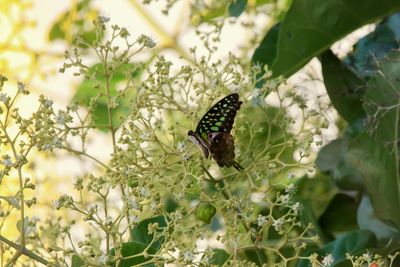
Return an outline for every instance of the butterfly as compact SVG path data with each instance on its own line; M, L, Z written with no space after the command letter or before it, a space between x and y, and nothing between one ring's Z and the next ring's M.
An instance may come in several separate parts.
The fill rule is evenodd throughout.
M220 167L233 167L240 171L244 168L239 163L235 161L234 144L234 139L230 132L232 128L237 111L239 110L242 103L239 99L239 96L236 92L227 96L222 99L209 109L209 110L203 117L198 124L194 132L190 130L188 133L188 140L194 144L199 146L203 154L206 158L210 158L210 153Z

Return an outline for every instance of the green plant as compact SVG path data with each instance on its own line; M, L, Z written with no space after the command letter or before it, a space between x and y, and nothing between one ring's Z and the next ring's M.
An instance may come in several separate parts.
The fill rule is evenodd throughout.
M398 52L384 53L376 60L365 60L360 50L383 52L382 47L372 38L342 62L326 49L335 41L359 27L400 9L398 1L367 1L369 8L362 6L358 17L351 13L353 2L348 2L304 0L283 1L284 5L273 14L273 22L282 21L269 30L251 59L230 53L226 59L218 59L217 52L224 23L232 19L225 16L238 17L245 11L258 13L266 5L266 1L238 1L207 6L192 6L192 20L211 24L211 31L197 31L207 52L203 55L193 46L187 55L177 45L177 50L188 63L180 65L159 54L154 40L143 34L133 41L127 29L116 25L109 26L109 18L100 15L89 28L82 17L78 16L76 28L86 30L72 40L68 39L71 33L61 27L74 12L66 12L50 31L50 40L65 39L77 46L66 53L62 72L73 71L75 76L83 78L69 106L62 109L55 108L52 100L41 95L34 113L27 117L16 108L18 100L30 93L21 82L13 95L7 91L8 79L0 75L0 132L2 164L0 183L5 184L17 176L19 186L13 194L1 196L1 231L7 220L18 212L19 239L13 240L0 234L2 256L7 256L7 267L24 261L20 255L26 255L31 266L37 262L51 266L161 266L168 263L186 266L314 266L365 266L373 264L396 266L399 247L397 130L398 126ZM235 154L243 169L240 173L232 168L220 168L215 161L203 158L199 148L187 141L187 135L213 103L232 92L238 93L242 102L232 133L235 139ZM50 155L68 152L93 167L74 179L74 190L68 191L52 202L60 217L52 215L45 221L26 214L39 204L32 191L37 189L34 181L27 177L36 153ZM299 85L292 86L285 78L297 71L312 57L320 55L327 94L318 96L312 104ZM327 115L331 110L330 102L347 124L343 136L319 149L325 142L323 132L334 124ZM98 158L89 147L98 132L108 135L111 152L107 160ZM143 49L155 54L146 62L139 61L137 56ZM89 12L90 1L84 1L76 8L83 13ZM389 27L384 19L371 35ZM97 57L93 62L84 58L89 52ZM174 1L168 1L164 14L173 6Z

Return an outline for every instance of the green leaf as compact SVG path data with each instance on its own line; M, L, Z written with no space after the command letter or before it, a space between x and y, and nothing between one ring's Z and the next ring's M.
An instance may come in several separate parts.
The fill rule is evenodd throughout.
M313 253L317 253L319 255L324 256L328 254L332 254L334 259L334 263L330 266L334 267L345 266L351 266L351 262L346 259L346 253L355 256L360 255L377 246L377 242L375 237L372 232L363 230L358 230L346 234L340 237L334 241L325 245L319 249L310 249L304 254L308 256ZM303 267L310 266L309 260L300 260L296 267Z
M296 183L297 189L293 196L293 201L300 203L302 208L300 214L300 219L303 225L313 224L316 234L321 238L321 240L326 242L331 240L320 226L318 222L319 218L324 212L328 206L331 200L337 192L337 189L334 184L328 176L317 172L317 176L312 179L305 177L300 178Z
M207 9L203 10L202 15L202 21L206 22L209 21L210 21L216 18L224 16L226 13L226 4L225 4L222 2L220 2L220 5L213 9ZM255 1L255 5L256 7L260 6L273 2L272 0L257 0ZM233 5L236 5L237 2L242 3L243 1L244 0L240 0L236 2L232 2L234 3L229 6ZM245 0L246 2L247 5L247 0ZM230 12L229 7L228 10ZM214 2L217 3L219 2Z
M339 138L324 146L320 151L317 158L316 163L317 166L321 171L330 173L336 185L340 188L346 190L363 190L365 186L363 181L362 176L358 170L353 166L352 166L347 158L348 155L346 153L348 145L349 140L352 139L347 135L352 134L350 131L353 127L358 127L360 121L356 121L351 124L347 130L348 134L345 134L344 138Z
M313 225L313 229L318 236L321 240L322 242L326 242L331 241L331 237L327 236L326 234L319 224L315 212L312 207L314 207L309 199L297 198L296 196L293 200L300 203L302 208L299 216L301 221L302 225L307 225L311 224Z
M175 211L179 206L179 205L172 196L168 196L165 200L165 204L164 204L166 212L170 213Z
M322 147L318 154L316 161L316 165L319 170L323 172L332 172L336 167L339 161L342 149L343 144L343 140L342 138L338 138L338 139L332 141L328 144Z
M97 37L95 27L92 22L96 18L98 14L98 10L91 7L91 0L83 0L78 3L75 10L73 12L74 15L72 15L70 10L63 13L53 25L50 30L48 35L49 41L62 40L66 41L70 41L71 37L79 34L84 41L89 44L93 44ZM82 48L86 48L82 43L77 45ZM72 17L75 20L71 21Z
M359 40L355 45L353 49L354 52L344 59L344 61L353 68L357 70L362 76L367 77L373 75L377 68L376 62L384 58L390 52L400 47L400 31L398 30L400 25L400 14L397 13L385 19L380 23L377 26L374 31Z
M400 226L400 187L398 145L399 136L398 134L400 106L398 104L400 92L400 81L397 74L400 73L400 51L389 55L387 59L381 63L380 71L373 76L368 83L364 106L366 111L369 115L369 132L364 132L353 138L350 143L347 153L347 158L352 165L362 174L365 185L374 207L375 213L378 218L393 225L399 230Z
M274 60L276 56L277 48L277 42L280 29L280 24L278 23L272 27L264 37L260 44L256 49L253 55L252 60L253 64L259 65L263 65L272 66ZM261 88L264 82L262 79L261 81L257 82L256 87ZM262 67L262 71L257 76L262 76L265 72ZM261 77L256 77L259 78Z
M106 80L104 76L104 67L101 63L93 65L88 71L87 76L95 78L93 79L84 80L78 88L73 100L84 106L88 107L92 99L94 99L98 96L100 96L96 101L95 107L93 111L94 121L95 125L108 125L108 103L106 95L106 89L102 87L106 84ZM127 79L139 75L138 66L134 64L123 64L115 70L109 84L110 97L115 98L117 106L112 110L112 119L114 128L119 127L122 122L124 117L130 112L130 102L135 96L136 92L131 90L123 96L121 95L117 96L118 93L117 88L119 84ZM104 131L108 131L110 128L104 127L99 128Z
M362 98L366 89L366 82L358 76L345 65L341 63L339 59L329 50L321 55L322 71L327 92L333 105L341 117L343 117L346 121L350 122L357 118L364 117L365 113L362 104Z
M210 265L223 266L227 262L230 257L230 254L228 253L223 249L220 249L216 248L212 250L213 252L213 254L209 262Z
M336 233L352 230L358 228L357 221L357 212L358 204L356 200L348 195L339 193L335 195L322 215L319 220L319 223L325 232L329 232L332 236Z
M216 208L210 203L205 203L203 202L198 205L195 212L197 218L206 223L209 224L216 213Z
M263 264L267 263L267 257L264 250L261 249L256 247L246 247L248 248L240 249L239 252L239 257L246 259L258 265L258 266L262 266Z
M397 0L365 0L361 6L358 0L294 0L283 21L280 29L277 46L277 53L274 62L270 67L275 77L282 75L288 77L305 65L310 59L326 50L335 42L355 30L364 25L375 21L400 9L400 2Z
M297 189L294 196L297 200L309 200L313 212L318 219L323 213L333 197L337 194L337 189L334 184L328 176L318 173L318 175L312 179L311 179L306 176L301 178L296 181L296 187Z
M235 0L229 5L228 12L229 10L229 15L235 17L239 17L245 9L247 4L247 0Z
M74 267L80 267L84 265L85 263L78 255L74 254L73 254L71 258L71 266Z
M389 253L400 246L400 232L394 228L380 220L376 216L374 212L372 204L370 198L364 194L361 200L357 213L357 217L358 223L361 229L368 230L374 233L378 240L381 245L380 247L384 247L387 251L381 251L385 254Z
M167 226L167 222L166 217L162 215L154 217L143 220L136 225L131 231L131 240L137 243L139 243L147 246L151 244L151 247L157 251L161 246L165 239L164 235L160 237L154 241L153 242L154 235L153 233L149 233L149 225L158 224L156 232L161 233Z
M150 247L147 250L147 245L141 243L133 242L127 242L122 244L121 252L121 256L126 258L127 259L122 259L118 265L118 267L129 267L141 264L141 266L151 267L155 267L155 263L142 264L149 261L152 259L152 256L148 256L146 257L140 254L146 250L147 255L148 254L153 255L156 251L154 248ZM110 250L110 255L115 256L115 250L114 248ZM111 266L115 266L115 262L111 264L113 265Z
M256 49L254 53L252 58L252 62L256 64L260 63L261 64L271 66L276 56L277 48L277 44L280 28L280 24L278 23L272 27L264 37L260 44Z

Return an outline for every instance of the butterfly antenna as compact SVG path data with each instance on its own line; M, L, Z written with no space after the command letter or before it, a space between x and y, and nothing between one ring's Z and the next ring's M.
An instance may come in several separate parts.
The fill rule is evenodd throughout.
M245 169L238 163L239 162L234 161L233 164L233 166L236 170L241 171Z

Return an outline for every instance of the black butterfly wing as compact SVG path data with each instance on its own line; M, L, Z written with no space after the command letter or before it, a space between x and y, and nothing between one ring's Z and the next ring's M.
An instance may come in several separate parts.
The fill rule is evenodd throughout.
M225 97L215 104L203 117L200 121L196 129L195 133L205 139L208 133L217 132L221 132L230 133L233 125L236 114L240 107L242 103L239 99L239 96L236 92Z

